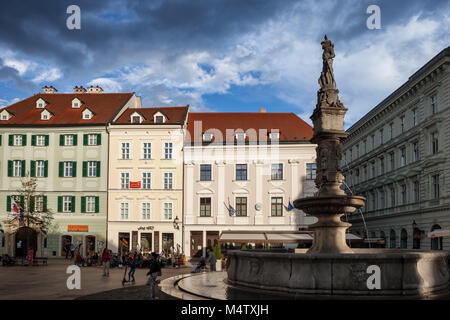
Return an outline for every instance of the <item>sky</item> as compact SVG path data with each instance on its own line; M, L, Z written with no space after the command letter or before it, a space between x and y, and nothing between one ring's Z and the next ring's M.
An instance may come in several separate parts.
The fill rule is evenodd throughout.
M387 1L343 0L281 0L148 0L134 1L114 0L108 1L23 0L3 2L0 14L0 108L42 91L44 85L53 85L60 92L73 92L73 86L99 85L107 92L133 92L142 97L143 107L190 105L193 112L258 112L260 108L266 108L267 112L293 112L308 122L317 101L318 79L322 66L320 43L325 33L334 44L336 56L334 64L335 77L341 100L349 110L346 116L346 128L354 123L402 84L425 63L450 44L450 1L430 0ZM81 29L68 30L66 23L68 17L67 8L75 3L81 9ZM366 12L369 5L379 5L381 15L381 29L368 29L366 23L370 15Z

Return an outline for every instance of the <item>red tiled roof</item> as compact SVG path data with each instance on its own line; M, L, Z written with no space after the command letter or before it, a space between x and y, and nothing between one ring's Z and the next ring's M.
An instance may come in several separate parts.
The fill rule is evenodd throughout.
M5 125L83 125L104 124L108 123L127 102L132 97L133 93L78 93L44 94L37 94L6 107L0 110L1 111L5 109L9 112L15 115L7 121L0 121L0 126ZM40 97L48 103L45 108L54 115L48 120L41 120L41 112L44 110L36 108L36 102ZM82 120L82 113L86 107L94 113L93 117L88 120ZM79 108L75 109L72 108L72 99L77 98L85 103Z
M145 118L141 124L154 124L154 119L153 115L159 111L168 118L164 124L183 124L185 121L189 106L184 106L182 107L159 107L145 108L127 109L113 124L136 124L131 122L131 116L135 111Z
M223 137L226 137L226 141L235 141L234 134L226 134L228 129L236 130L241 129L245 132L250 129L255 129L257 140L261 141L265 141L269 140L268 134L272 131L278 129L280 136L280 142L287 141L309 141L313 135L313 130L311 126L293 113L264 113L190 113L188 119L188 124L187 128L192 140L187 142L202 142L202 134L209 129L216 129L220 131ZM197 134L195 134L194 125L195 121L201 121L201 130L197 129ZM255 140L255 134L251 135L251 131L247 131L247 141L251 141ZM223 142L223 140L211 131L208 131L214 134L214 142ZM260 129L266 129L268 133L260 137Z

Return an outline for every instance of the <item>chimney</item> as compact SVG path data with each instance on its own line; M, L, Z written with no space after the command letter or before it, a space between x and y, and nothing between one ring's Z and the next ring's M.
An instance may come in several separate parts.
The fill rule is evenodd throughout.
M102 93L103 91L103 89L99 86L98 85L94 87L94 86L91 85L88 89L88 93Z
M86 93L86 89L82 86L78 87L79 86L75 86L74 89L74 93Z
M43 89L43 93L47 93L52 94L57 92L57 89L52 86L48 87L49 86L45 86L41 89Z
M260 108L259 111L261 113L266 113L266 108Z

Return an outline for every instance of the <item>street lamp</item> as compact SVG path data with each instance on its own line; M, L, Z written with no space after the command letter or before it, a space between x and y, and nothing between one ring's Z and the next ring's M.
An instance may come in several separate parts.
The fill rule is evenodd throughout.
M173 222L174 229L177 229L178 231L179 227L179 220L177 215Z
M417 228L417 224L414 219L412 224L413 228L413 229Z

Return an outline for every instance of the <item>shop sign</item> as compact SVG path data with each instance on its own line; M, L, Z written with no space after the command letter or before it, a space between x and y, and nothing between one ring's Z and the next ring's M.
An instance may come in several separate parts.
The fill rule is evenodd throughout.
M140 189L141 187L141 181L135 181L137 182L130 181L130 189L137 188L135 189Z
M68 232L89 232L88 225L68 225Z

